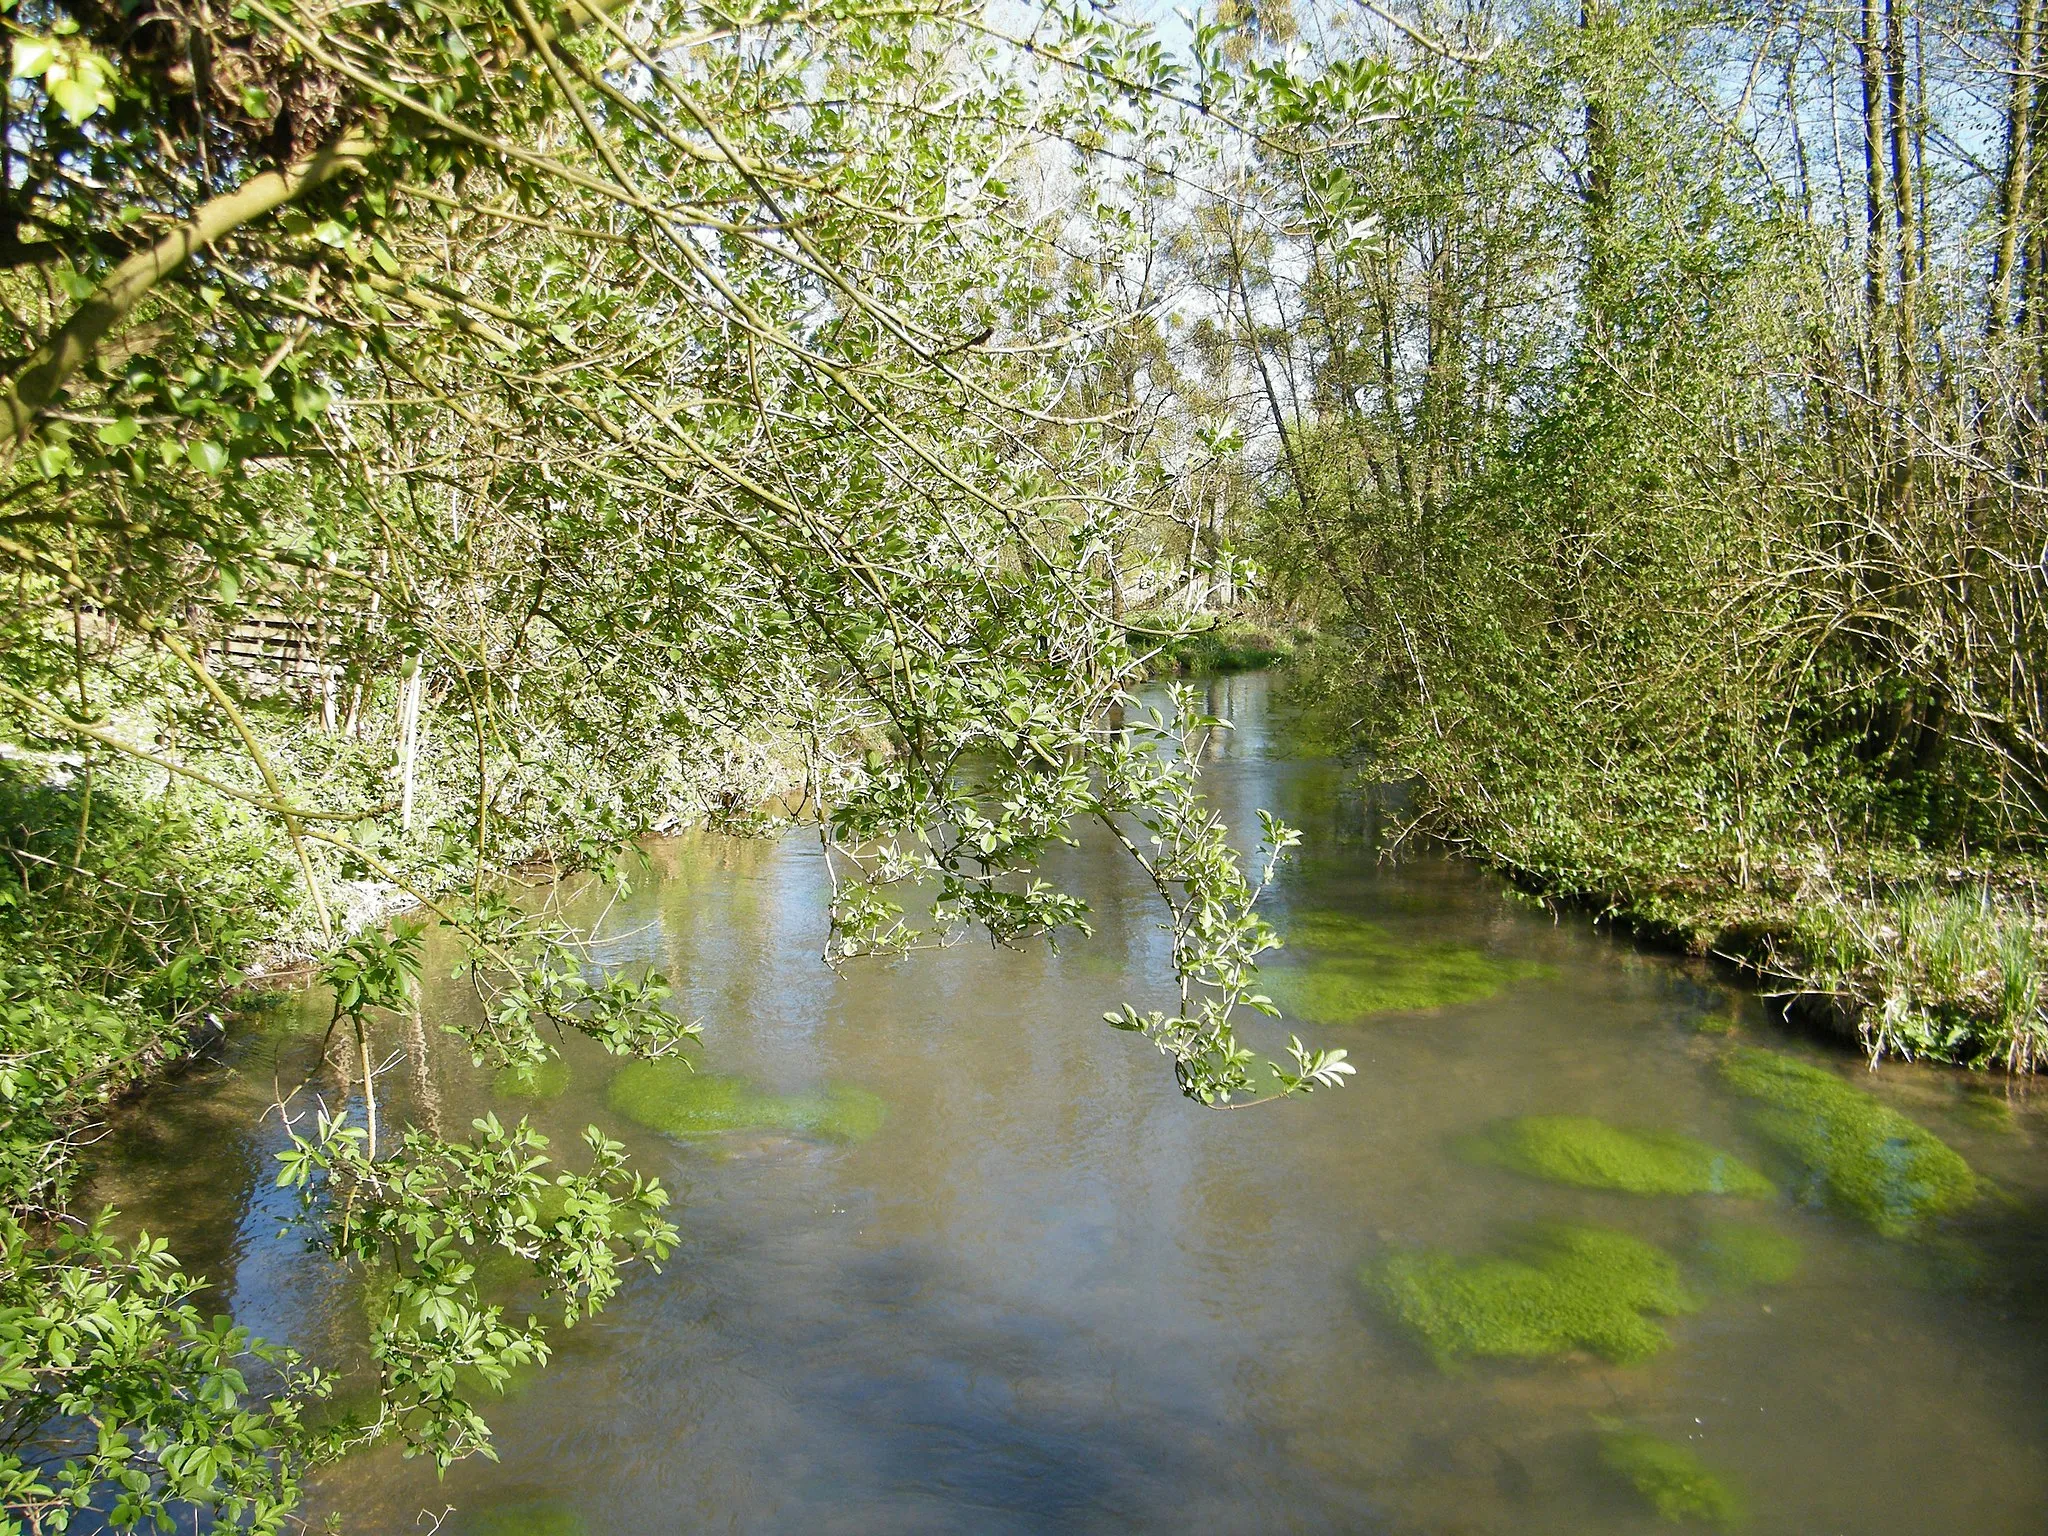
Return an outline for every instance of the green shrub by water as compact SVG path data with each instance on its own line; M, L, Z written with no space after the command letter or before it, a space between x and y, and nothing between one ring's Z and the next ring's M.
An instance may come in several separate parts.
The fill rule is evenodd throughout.
M1283 664L1293 656L1300 636L1287 637L1260 626L1229 619L1220 620L1179 639L1162 643L1150 630L1170 627L1177 621L1157 616L1141 619L1128 641L1134 653L1149 657L1147 669L1151 676L1196 675L1261 669Z
M1742 1501L1723 1479L1709 1469L1689 1446L1638 1431L1611 1429L1602 1432L1601 1464L1630 1484L1662 1519L1669 1522L1702 1521L1725 1530L1742 1524L1746 1517Z
M871 1092L848 1085L832 1085L820 1094L779 1095L762 1091L744 1078L695 1072L681 1059L629 1062L613 1076L607 1093L611 1107L639 1125L673 1136L694 1136L741 1130L775 1130L848 1142L863 1140L877 1132L886 1116L885 1102Z
M1676 1262L1658 1248L1622 1232L1586 1226L1544 1225L1529 1229L1508 1255L1467 1258L1437 1250L1404 1251L1367 1267L1360 1277L1371 1295L1444 1366L1469 1357L1543 1358L1583 1347L1619 1364L1647 1359L1668 1345L1670 1336L1646 1314L1673 1316L1695 1311L1698 1304L1682 1282Z
M1425 1010L1484 1000L1515 981L1548 973L1541 965L1492 956L1475 947L1447 942L1409 943L1373 923L1332 913L1310 913L1291 922L1285 930L1289 952L1300 952L1299 961L1274 965L1262 971L1262 986L1287 1015L1313 1024L1343 1024L1381 1013Z
M1806 1175L1806 1197L1861 1218L1887 1237L1912 1236L1928 1219L1969 1204L1980 1193L1977 1178L1962 1157L1929 1132L1865 1092L1818 1067L1764 1051L1742 1048L1721 1061L1720 1072L1727 1084L1756 1103L1753 1119L1756 1130L1798 1163Z
M1685 1195L1704 1194L1767 1197L1775 1192L1770 1182L1742 1161L1707 1144L1674 1133L1632 1131L1586 1116L1531 1116L1498 1122L1461 1142L1460 1149L1467 1157L1535 1177L1582 1187L1645 1195Z

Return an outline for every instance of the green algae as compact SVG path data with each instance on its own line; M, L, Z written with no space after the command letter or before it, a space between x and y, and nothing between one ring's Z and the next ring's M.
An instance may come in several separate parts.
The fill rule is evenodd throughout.
M589 1528L580 1511L561 1501L543 1500L496 1506L471 1517L461 1525L465 1536L585 1536Z
M553 1099L565 1091L569 1082L568 1064L560 1056L551 1056L540 1062L521 1063L503 1068L493 1077L492 1092L501 1097L541 1100Z
M1668 1345L1670 1336L1646 1314L1676 1316L1698 1309L1672 1257L1642 1240L1609 1229L1558 1224L1529 1227L1508 1254L1467 1258L1437 1250L1403 1251L1365 1269L1360 1279L1392 1318L1413 1333L1443 1367L1469 1357L1542 1358L1584 1347L1617 1364L1647 1359Z
M832 1085L820 1094L778 1095L760 1090L744 1078L696 1072L679 1059L628 1063L613 1076L607 1093L611 1108L646 1128L675 1136L701 1136L741 1130L774 1130L846 1142L864 1141L878 1130L886 1117L886 1105L876 1094L848 1085Z
M1768 1197L1776 1191L1769 1181L1742 1161L1705 1143L1674 1133L1633 1131L1583 1116L1531 1116L1497 1122L1460 1143L1460 1150L1469 1158L1535 1177L1581 1187L1643 1195L1689 1195L1702 1194Z
M1549 973L1547 967L1494 956L1476 947L1448 942L1409 943L1371 922L1337 913L1310 912L1292 921L1285 932L1290 951L1307 952L1300 962L1272 966L1261 973L1264 987L1285 1013L1310 1024L1342 1024L1380 1013L1419 1011L1484 1000L1516 981Z
M1745 1222L1717 1221L1706 1225L1691 1256L1696 1266L1715 1290L1732 1291L1785 1284L1796 1275L1803 1261L1803 1249L1795 1239L1770 1228Z
M1600 1455L1603 1466L1630 1484L1663 1521L1675 1523L1696 1519L1727 1531L1744 1523L1746 1514L1742 1501L1728 1483L1706 1466L1692 1447L1639 1431L1610 1428L1602 1432Z
M1924 1128L1824 1069L1765 1051L1741 1048L1720 1062L1721 1076L1732 1089L1755 1102L1753 1121L1757 1132L1798 1163L1806 1175L1805 1197L1864 1219L1885 1237L1913 1236L1928 1219L1969 1204L1981 1192L1977 1177L1960 1155Z

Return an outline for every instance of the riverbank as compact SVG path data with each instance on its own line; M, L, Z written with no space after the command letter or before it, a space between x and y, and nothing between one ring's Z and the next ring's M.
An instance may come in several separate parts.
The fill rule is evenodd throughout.
M478 880L477 845L464 828L475 819L477 771L470 743L429 744L414 763L408 827L392 803L392 744L376 731L357 738L319 731L290 710L249 710L265 760L289 782L320 784L324 811L347 836L297 841L283 821L240 796L118 758L14 752L0 766L0 1068L0 1209L29 1222L62 1211L104 1111L215 1043L283 977L311 966L349 937ZM521 762L485 760L487 781L516 788L493 817L483 876L588 866L606 851L563 839L601 802L618 847L637 834L747 816L763 795L795 780L794 757L765 736L716 755L655 765L634 785L589 777L565 806L529 786L571 783L568 758L538 750ZM185 760L225 783L234 768L189 751ZM144 740L159 728L138 718L116 727Z
M1437 836L1495 868L1520 890L1546 902L1576 907L1647 942L1721 960L1782 1005L1789 1016L1878 1058L1893 1057L2026 1074L2048 1067L2048 926L2043 923L2043 867L2023 860L1950 861L1903 849L1751 846L1734 866L1689 862L1673 848L1667 860L1621 858L1588 843L1571 850L1572 857L1533 859L1510 837L1445 824Z

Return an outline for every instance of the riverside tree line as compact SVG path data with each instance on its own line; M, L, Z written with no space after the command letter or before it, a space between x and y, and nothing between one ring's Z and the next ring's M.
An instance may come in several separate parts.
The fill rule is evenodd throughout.
M771 781L821 827L837 873L830 948L842 960L970 925L1010 942L1086 923L1086 904L1035 875L1038 855L1092 821L1153 876L1183 982L1177 1010L1111 1018L1159 1047L1191 1100L1244 1103L1258 1065L1235 1031L1271 936L1252 906L1286 828L1246 860L1198 796L1192 702L1148 730L1125 705L1138 658L1245 600L1320 621L1326 640L1299 674L1344 745L1419 783L1430 822L1554 890L1595 895L1692 934L1750 934L1760 960L1873 1009L1878 1046L2031 1066L2042 1038L2030 888L2044 801L2039 655L2048 186L2037 18L2020 10L1663 6L1227 9L1164 37L1096 8L487 1L118 5L15 4L0 248L3 869L0 873L1 1500L22 1529L192 1518L280 1529L321 1461L389 1442L446 1460L488 1449L476 1388L547 1354L547 1329L486 1304L475 1266L494 1253L529 1262L573 1322L670 1244L664 1197L600 1133L572 1160L495 1121L453 1140L377 1120L376 1038L411 1002L424 920L458 941L486 1006L461 1043L484 1063L533 1066L563 1028L640 1057L690 1048L658 973L592 979L551 907L509 900L496 872L537 858L614 879L636 834L745 807ZM316 956L333 999L331 1112L300 1117L284 1167L316 1242L389 1293L373 1324L374 1408L335 1416L321 1371L217 1322L174 1256L74 1207L77 1138L100 1106L209 1033L266 940ZM1342 1082L1344 1057L1296 1043L1266 1080L1284 1094ZM399 891L417 919L387 927L364 901Z

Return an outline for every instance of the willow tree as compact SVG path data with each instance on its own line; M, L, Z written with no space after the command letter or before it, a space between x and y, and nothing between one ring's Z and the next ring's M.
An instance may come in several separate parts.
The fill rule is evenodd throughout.
M483 1122L466 1142L378 1122L372 1033L409 992L417 935L345 931L330 895L351 874L409 890L462 943L487 1006L466 1041L481 1062L535 1062L570 1028L616 1051L657 1055L689 1044L655 974L588 982L560 925L503 896L488 872L532 850L603 866L678 779L706 785L767 726L793 741L837 872L831 951L841 959L974 924L1007 941L1085 923L1085 904L1029 874L1038 853L1090 819L1131 849L1160 891L1183 983L1177 1010L1113 1017L1156 1042L1196 1101L1243 1101L1252 1059L1232 1026L1270 933L1251 911L1257 888L1161 733L1104 728L1129 655L1111 611L1120 530L1146 508L1134 456L1102 448L1116 413L1078 406L1093 360L1125 320L1097 287L1056 284L1059 251L1116 266L1123 190L1073 154L1130 145L1141 175L1152 112L1185 92L1157 44L1077 12L1005 39L971 5L559 6L540 1L360 6L201 3L147 10L32 4L14 10L5 247L4 717L20 752L76 755L76 842L23 897L71 904L133 951L132 976L225 979L226 961L164 908L123 903L89 865L112 795L176 788L271 828L329 958L335 1023L362 1063L348 1108L299 1123L284 1170L331 1253L382 1270L393 1298L371 1339L381 1390L372 1414L315 1432L302 1415L323 1379L197 1311L197 1287L164 1251L61 1220L66 1100L37 1053L147 992L81 984L65 951L10 970L12 1134L26 1174L11 1190L0 1336L11 1447L0 1489L21 1520L53 1530L92 1504L123 1525L193 1506L231 1524L278 1528L309 1463L383 1441L448 1461L489 1444L466 1385L546 1354L545 1335L478 1300L473 1265L492 1248L530 1260L573 1319L611 1296L622 1265L666 1251L663 1198L593 1129L585 1166L560 1169L525 1127ZM263 695L224 660L254 618L292 624L309 671ZM423 708L439 741L443 796L413 824ZM1348 1065L1296 1044L1282 1092L1340 1081ZM357 744L365 712L397 701L398 732Z

